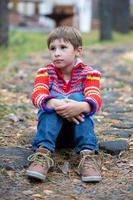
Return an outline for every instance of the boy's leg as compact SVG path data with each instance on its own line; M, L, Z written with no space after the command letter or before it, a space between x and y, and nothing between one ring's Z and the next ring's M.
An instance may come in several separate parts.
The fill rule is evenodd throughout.
M56 144L56 148L60 149L61 148L74 148L74 140L72 126L73 128L73 123L68 122L70 121L64 120L64 123L60 132L57 138Z
M85 122L82 122L78 125L74 124L73 129L74 127L74 135L75 147L75 151L78 153L83 150L86 149L93 151L95 151L97 154L97 141L96 136L94 130L94 125L93 121L89 116L85 116L84 121Z
M37 133L34 139L33 144L33 149L35 152L35 153L29 156L28 159L31 163L29 167L26 172L26 175L29 177L37 179L44 181L47 175L48 170L53 166L54 162L52 158L51 157L51 151L52 153L55 149L55 147L56 139L58 135L63 124L63 119L60 117L55 113L48 114L46 113L41 113L38 118L38 122Z
M80 153L80 157L81 159L79 164L79 168L82 181L87 182L97 182L101 180L102 179L98 168L99 168L94 158L95 157L95 153L98 153L97 149L97 145L96 136L94 132L94 125L92 120L90 117L86 116L84 122L82 122L78 125L74 125L74 136L75 144L75 149L77 153Z
M62 127L64 122L63 118L62 118L54 112L49 114L50 113L41 112L43 113L39 114L38 119L37 133L33 141L32 146L33 151L37 151L35 150L40 146L41 146L48 149L49 151L54 152L55 148L55 146L56 140Z

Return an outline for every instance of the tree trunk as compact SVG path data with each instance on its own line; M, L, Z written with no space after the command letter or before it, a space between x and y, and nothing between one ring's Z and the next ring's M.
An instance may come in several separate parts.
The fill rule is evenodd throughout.
M8 45L8 27L9 23L8 18L9 13L8 8L8 4L9 0L1 0L0 3L0 46L5 47L9 46Z
M112 38L112 0L100 0L99 3L99 10L100 26L100 40L111 40Z
M117 32L128 33L129 31L130 15L129 6L129 0L113 0L113 26L114 30L119 31Z

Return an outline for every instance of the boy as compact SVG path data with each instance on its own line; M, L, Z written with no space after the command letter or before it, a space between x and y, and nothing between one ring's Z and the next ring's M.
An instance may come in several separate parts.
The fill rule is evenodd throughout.
M99 72L84 64L79 58L82 51L82 39L78 30L72 27L67 26L59 27L50 33L48 38L47 43L52 63L43 68L39 69L36 76L32 96L32 101L35 107L39 109L38 116L38 120L37 133L33 142L33 151L36 152L27 159L32 162L26 173L28 177L31 177L36 179L45 180L48 171L54 164L51 154L55 151L57 139L61 131L61 129L66 122L70 125L73 131L73 136L75 151L80 155L81 159L79 166L79 169L82 181L87 182L97 182L102 179L99 171L97 168L96 163L93 157L97 151L96 146L96 137L94 131L94 125L91 116L95 114L100 109L102 101L100 94L100 72Z

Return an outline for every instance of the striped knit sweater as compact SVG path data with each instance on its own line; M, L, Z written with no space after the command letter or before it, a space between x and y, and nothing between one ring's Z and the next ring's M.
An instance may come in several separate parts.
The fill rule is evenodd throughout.
M33 92L32 95L32 100L33 104L36 108L41 109L47 112L54 112L53 110L46 107L46 103L49 99L54 98L58 98L58 95L68 99L70 95L76 93L83 93L84 95L84 101L88 102L91 106L91 112L87 114L92 115L100 109L102 102L102 100L100 94L100 80L101 76L100 72L86 65L80 60L74 67L71 74L71 77L68 83L64 80L64 77L59 68L53 65L55 64L50 64L45 67L38 70L37 75L35 79ZM50 93L54 92L54 96Z

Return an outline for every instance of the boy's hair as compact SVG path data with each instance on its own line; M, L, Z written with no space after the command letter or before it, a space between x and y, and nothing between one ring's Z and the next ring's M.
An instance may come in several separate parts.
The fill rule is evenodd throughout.
M61 26L59 27L58 27L52 31L49 35L47 41L47 45L49 49L49 47L51 42L52 42L57 39L62 39L67 42L69 42L73 45L74 49L79 48L77 47L82 46L82 37L80 33L76 28L69 26Z

